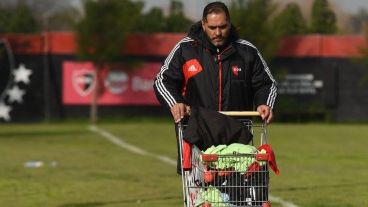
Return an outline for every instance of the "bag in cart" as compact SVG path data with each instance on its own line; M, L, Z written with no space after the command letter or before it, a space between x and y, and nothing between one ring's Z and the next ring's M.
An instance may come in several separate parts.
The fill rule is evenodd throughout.
M178 132L180 144L180 148L184 203L184 206L189 207L201 206L202 207L218 207L227 206L231 207L246 206L258 206L266 207L271 206L268 196L269 180L269 166L276 174L280 174L276 164L275 156L270 146L266 144L266 123L255 125L251 120L242 118L236 120L241 126L253 136L256 128L260 130L260 146L256 148L252 140L252 144L236 143L227 143L223 144L215 143L210 147L208 147L208 142L200 142L199 147L183 138L183 134L184 130L191 122L179 124ZM235 115L259 116L258 112L243 112L239 113ZM228 116L215 112L221 117L227 119ZM234 137L228 140L234 141ZM216 119L211 119L211 121L216 121ZM193 139L188 140L193 141Z

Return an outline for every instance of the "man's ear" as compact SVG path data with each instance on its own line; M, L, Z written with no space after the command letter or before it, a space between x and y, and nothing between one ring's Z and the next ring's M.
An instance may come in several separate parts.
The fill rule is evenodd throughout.
M205 25L204 27L205 23L204 20L201 20L202 26L203 31L205 31Z

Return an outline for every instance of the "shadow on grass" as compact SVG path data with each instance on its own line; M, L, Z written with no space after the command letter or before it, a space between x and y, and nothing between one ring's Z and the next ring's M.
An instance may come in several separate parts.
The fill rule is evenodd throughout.
M162 201L176 199L182 199L182 197L176 196L167 196L163 197L150 198L134 199L130 199L118 201L114 201L98 202L77 203L64 204L57 207L98 207L106 205L115 204L136 204L143 203L151 201Z
M300 191L309 190L320 189L337 188L353 187L362 186L368 186L368 182L357 182L355 183L348 183L329 185L318 185L310 186L298 187L280 188L273 188L273 191L278 192L285 191L283 192L290 191Z

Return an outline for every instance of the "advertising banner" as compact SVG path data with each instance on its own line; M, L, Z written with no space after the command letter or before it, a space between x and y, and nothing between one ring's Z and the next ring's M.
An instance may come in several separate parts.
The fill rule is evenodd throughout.
M121 64L113 66L110 68L104 68L101 72L100 86L103 86L97 102L101 105L159 105L153 90L153 83L156 75L160 69L161 63L157 62L145 62L132 65L127 65ZM63 105L87 105L91 103L92 94L96 87L97 82L96 75L96 70L91 62L85 62L65 61L63 64Z

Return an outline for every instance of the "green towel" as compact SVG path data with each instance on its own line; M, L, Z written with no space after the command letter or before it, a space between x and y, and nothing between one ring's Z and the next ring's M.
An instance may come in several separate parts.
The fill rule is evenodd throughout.
M256 161L254 155L249 155L251 156L230 156L225 158L221 158L217 161L215 162L211 162L210 167L213 167L217 169L233 169L238 172L245 173L250 165ZM255 147L251 145L247 145L236 143L229 145L228 146L224 145L213 146L204 151L204 154L231 155L242 154L254 154L258 152L256 148Z

